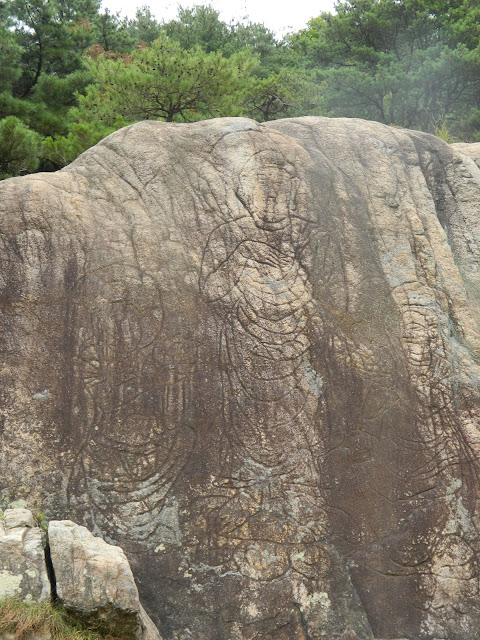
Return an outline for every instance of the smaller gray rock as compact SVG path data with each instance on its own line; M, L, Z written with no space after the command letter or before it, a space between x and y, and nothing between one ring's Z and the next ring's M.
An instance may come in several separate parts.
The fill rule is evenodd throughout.
M33 528L35 525L32 513L31 511L25 508L11 508L5 510L4 515L4 525L6 530L21 527Z
M51 591L45 560L45 540L42 531L37 527L31 528L30 521L33 525L33 519L29 511L30 519L24 514L8 514L9 511L15 512L20 510L7 510L5 514L5 527L0 522L0 599L9 598L26 601L41 601L50 597ZM27 522L29 526L21 526L20 522Z
M20 498L19 499L13 500L8 503L8 508L11 509L28 509L28 507L27 503L24 499ZM8 492L7 490L7 494L8 496Z
M69 521L50 521L48 529L48 535L51 558L55 574L57 595L62 604L74 615L99 632L126 640L161 640L158 631L141 606L137 589L129 563L122 549L92 535L86 528Z

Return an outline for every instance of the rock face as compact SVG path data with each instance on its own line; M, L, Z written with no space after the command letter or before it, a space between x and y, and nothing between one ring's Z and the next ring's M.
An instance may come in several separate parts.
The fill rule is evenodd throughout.
M241 119L223 119L186 125L146 122L125 128L98 144L61 172L8 180L0 184L2 391L1 486L38 503L49 515L81 521L126 549L147 609L167 640L293 640L397 638L472 640L480 627L479 565L480 379L480 145L450 147L432 136L356 120L307 118L260 124Z
M48 527L48 536L51 560L55 577L56 596L67 609L83 619L86 624L105 634L117 638L145 640L161 640L157 630L152 625L140 604L138 592L128 561L122 549L116 546L110 545L100 538L92 535L86 528L69 521L51 521Z

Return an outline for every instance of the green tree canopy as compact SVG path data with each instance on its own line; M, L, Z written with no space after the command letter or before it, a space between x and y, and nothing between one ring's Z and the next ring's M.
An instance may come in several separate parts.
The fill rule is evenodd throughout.
M180 7L177 18L161 25L162 32L170 38L176 40L185 50L197 45L207 52L219 52L228 57L243 50L248 49L259 56L260 64L255 72L263 78L273 72L280 72L285 66L293 66L293 54L284 41L278 41L274 33L262 24L243 21L228 24L220 20L219 12L210 6L195 5L187 9Z
M166 23L162 27L162 32L171 39L175 40L180 44L182 48L187 49L197 46L201 47L205 52L219 52L223 51L229 39L229 28L227 24L220 20L218 11L208 5L195 5L190 8L179 7L177 18Z
M319 87L305 74L298 70L283 69L278 73L272 73L265 78L253 78L245 92L244 111L250 117L262 121L267 121L279 118L294 117L308 113L314 114L319 104Z
M479 104L480 64L479 27L469 25L479 11L470 0L447 0L443 2L424 0L357 0L337 3L335 16L324 13L310 22L308 28L291 37L291 46L306 67L316 69L322 86L322 107L329 115L366 118L406 127L433 131L447 121L453 128Z
M165 22L147 6L140 6L133 21L102 9L100 0L0 0L0 118L4 132L12 131L21 155L28 141L36 148L29 166L48 171L65 165L87 148L121 126L142 119L189 121L221 115L245 115L262 121L282 117L316 114L373 119L384 123L436 132L447 140L458 139L469 141L480 139L480 3L476 0L338 0L334 13L322 13L310 21L307 28L282 40L265 26L245 20L225 24L217 10L206 4L180 8L176 19ZM11 162L2 175L25 172L25 164ZM37 148L38 136L43 139L42 152Z
M8 6L10 19L14 21L16 31L17 43L23 48L21 77L14 90L15 95L19 97L29 97L43 73L62 77L82 67L81 59L83 51L88 47L91 41L91 22L95 17L99 4L99 0L11 0Z
M0 179L21 175L35 171L39 165L41 153L41 136L24 125L21 120L13 116L0 120Z
M128 22L128 29L135 43L144 43L150 46L161 35L162 29L160 24L153 15L149 6L142 6L141 8L137 9L135 19Z
M155 41L151 46L139 46L132 55L117 57L106 56L102 53L90 61L89 67L94 79L93 84L88 87L86 95L81 97L75 115L79 121L87 121L93 117L99 119L108 126L113 126L120 116L123 122L132 122L144 119L155 119L189 121L221 115L233 115L238 113L241 105L240 95L247 76L258 63L257 59L247 52L237 54L227 59L217 52L207 53L198 47L184 50L178 42L163 37Z
M21 60L23 50L16 37L16 34L12 31L13 21L0 7L0 67L1 71L0 76L0 93L5 92L11 92L14 84L20 77L22 73Z

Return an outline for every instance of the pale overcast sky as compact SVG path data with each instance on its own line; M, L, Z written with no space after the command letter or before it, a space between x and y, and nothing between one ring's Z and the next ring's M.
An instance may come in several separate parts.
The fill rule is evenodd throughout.
M272 0L212 0L211 2L199 0L185 0L178 2L174 0L168 0L161 2L157 0L103 0L102 8L107 8L112 12L121 12L121 16L134 18L137 6L148 5L158 21L173 19L176 15L178 5L189 7L195 4L209 4L219 11L221 19L227 22L236 21L246 16L253 22L259 22L280 35L304 28L308 20L312 17L318 16L322 11L333 11L334 0L281 0L276 2Z

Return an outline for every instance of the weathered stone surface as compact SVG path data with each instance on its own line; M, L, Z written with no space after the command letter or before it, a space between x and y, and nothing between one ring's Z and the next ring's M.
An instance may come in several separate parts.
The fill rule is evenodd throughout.
M408 638L472 640L480 627L479 575L480 343L480 192L479 145L451 147L428 135L355 120L304 118L260 125L248 120L224 119L187 125L147 122L128 127L98 144L61 172L5 181L0 185L3 415L0 464L1 484L36 502L51 515L74 518L122 546L130 559L145 606L167 640L255 640Z
M44 549L45 543L43 534L39 528L33 528L33 518L30 511L23 509L10 509L5 511L5 522L0 521L0 600L7 598L29 601L41 601L50 597L50 583L48 579L45 562Z
M159 633L140 603L137 589L127 558L121 549L93 536L86 528L69 521L52 521L49 525L49 543L47 544L42 530L35 524L31 511L23 508L5 510L4 519L0 521L0 601L6 598L28 602L43 601L54 596L60 600L70 612L90 625L92 629L99 630L107 635L128 640L161 640ZM46 631L27 635L29 640L48 640L50 633ZM0 632L0 640L12 640L15 634Z
M32 513L30 510L23 508L20 509L6 509L4 513L4 525L5 529L9 529L19 527L34 528L34 521Z
M70 611L83 620L91 627L107 635L128 640L161 640L160 635L141 606L137 588L127 559L122 549L92 535L86 528L69 521L50 521L48 528L50 555L54 570L56 594L60 602Z

